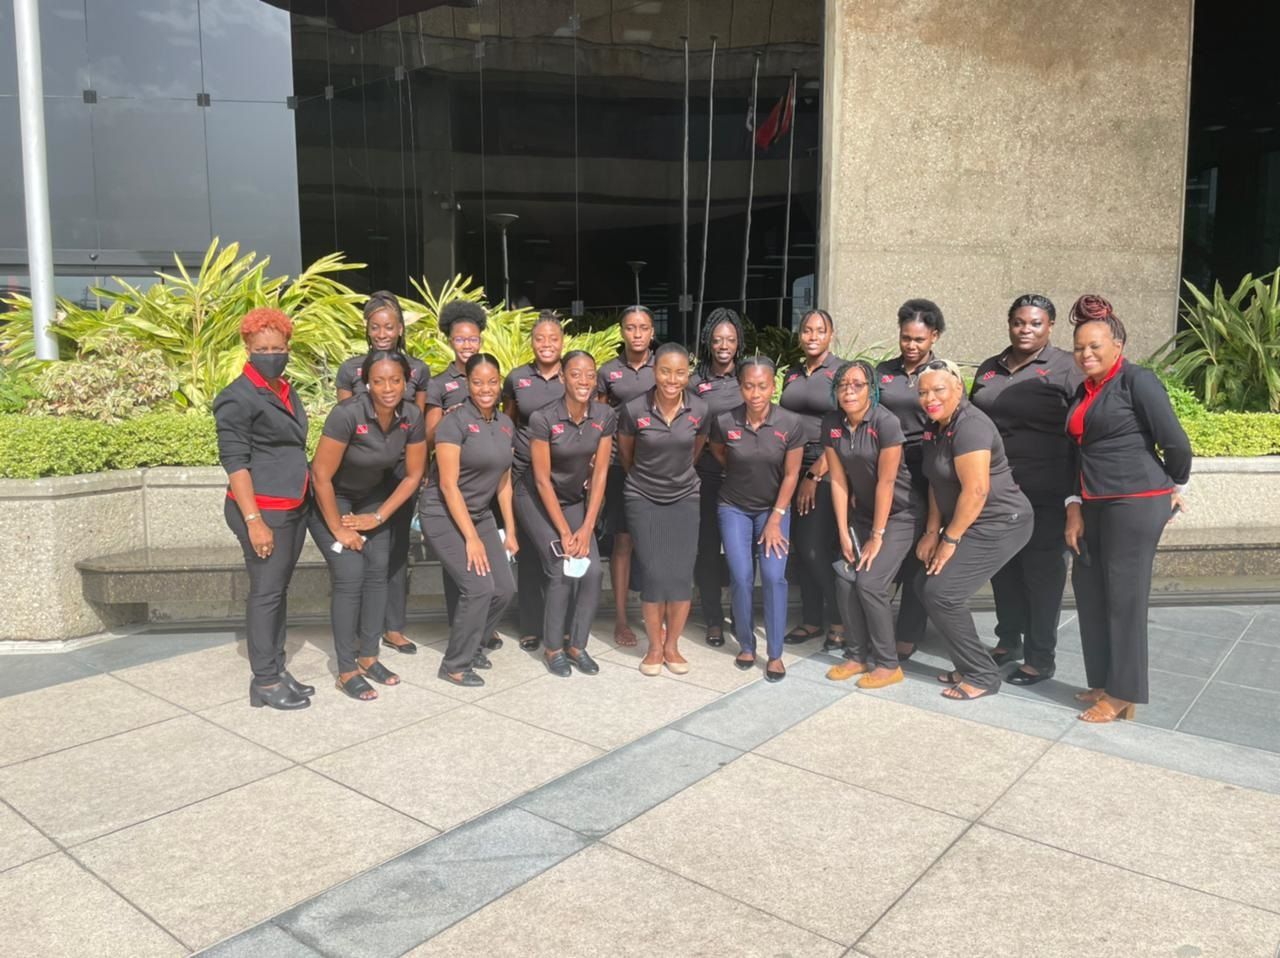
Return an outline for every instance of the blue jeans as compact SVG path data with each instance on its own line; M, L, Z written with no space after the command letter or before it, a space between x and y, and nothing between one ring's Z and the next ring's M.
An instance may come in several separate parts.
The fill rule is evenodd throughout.
M783 653L788 591L786 577L787 557L765 556L758 542L773 511L751 512L720 502L717 508L724 552L729 570L734 633L743 652L755 653L753 602L754 563L759 562L763 593L764 621L769 659L780 659ZM780 519L782 535L790 537L790 511Z

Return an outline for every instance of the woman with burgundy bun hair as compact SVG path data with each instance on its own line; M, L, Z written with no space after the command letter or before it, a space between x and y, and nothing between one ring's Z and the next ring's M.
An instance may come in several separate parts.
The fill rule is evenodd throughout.
M1071 307L1075 360L1085 377L1067 413L1066 430L1072 441L1073 492L1066 500L1065 540L1076 556L1072 576L1089 690L1076 696L1091 706L1078 717L1093 724L1133 717L1136 704L1148 702L1148 605L1155 551L1166 524L1184 507L1180 496L1190 478L1192 454L1188 439L1175 414L1163 385L1153 372L1123 359L1126 331L1109 302L1101 296L1085 295Z

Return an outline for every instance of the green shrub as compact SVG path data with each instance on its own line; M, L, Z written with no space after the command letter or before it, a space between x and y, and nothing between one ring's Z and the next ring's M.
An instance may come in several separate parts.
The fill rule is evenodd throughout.
M1188 282L1189 297L1182 302L1184 328L1156 352L1152 359L1175 381L1190 389L1210 411L1261 411L1280 412L1280 269L1261 278L1245 277L1229 297L1216 282L1211 299Z
M34 381L36 394L27 407L29 412L94 419L111 422L132 418L153 409L172 405L177 380L159 350L142 348L137 342L113 333L102 337L73 360L47 364Z
M29 403L39 395L34 385L34 377L30 369L21 369L10 364L0 363L0 414L26 411Z
M1268 413L1204 413L1183 419L1183 425L1188 435L1195 455L1206 457L1251 457L1271 455L1280 455L1280 415Z

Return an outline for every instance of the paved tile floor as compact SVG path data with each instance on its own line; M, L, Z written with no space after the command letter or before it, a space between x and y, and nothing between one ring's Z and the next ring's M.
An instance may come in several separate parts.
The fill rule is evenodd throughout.
M788 654L789 680L774 686L732 668L733 645L710 650L689 630L690 674L646 679L634 668L639 652L595 640L600 676L557 679L509 640L482 690L460 690L436 680L443 625L415 625L420 654L389 658L406 680L372 704L352 702L333 688L327 630L312 626L291 630L292 671L319 687L313 708L291 715L247 708L244 649L233 631L205 630L131 635L65 653L0 656L0 937L5 955L48 955L375 956L424 955L1099 956L1277 956L1280 923L1280 606L1153 610L1152 701L1135 722L1095 728L1076 722L1071 694L1083 680L1074 619L1064 618L1057 680L967 704L942 700L933 677L946 662L932 643L909 662L909 681L874 694L823 678L831 660L809 642Z

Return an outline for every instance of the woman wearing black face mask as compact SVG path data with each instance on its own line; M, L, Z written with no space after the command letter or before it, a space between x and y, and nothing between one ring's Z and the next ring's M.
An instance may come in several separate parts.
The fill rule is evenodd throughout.
M283 376L288 359L292 322L279 310L258 307L242 318L241 334L249 358L242 374L216 397L213 405L221 463L229 476L224 511L227 523L242 545L251 587L246 604L247 647L253 674L249 695L251 706L290 710L308 707L314 688L300 683L285 669L285 642L288 586L305 539L309 497L309 476L306 446L308 420L300 397Z

